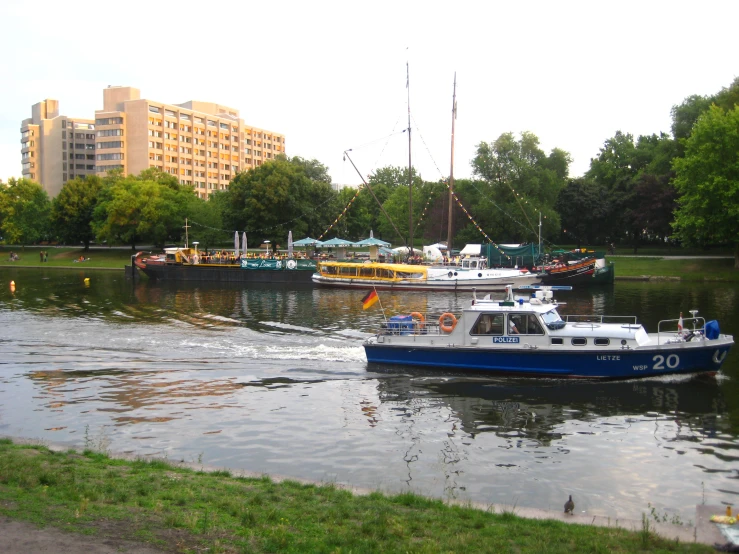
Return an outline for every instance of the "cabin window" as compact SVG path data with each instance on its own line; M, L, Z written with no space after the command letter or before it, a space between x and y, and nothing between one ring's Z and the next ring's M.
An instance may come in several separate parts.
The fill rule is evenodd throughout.
M554 345L563 345L563 339L561 338L552 338L551 340L551 344Z
M547 327L554 330L563 328L566 325L559 315L556 310L552 310L543 314L542 313L542 318Z
M374 269L370 267L360 267L359 272L359 276L361 277L370 278L374 277Z
M352 277L356 275L356 268L354 267L340 267L339 270L340 274L344 276L348 276Z
M400 271L396 273L397 278L404 279L421 279L425 276L424 275L423 273L416 273L400 272Z
M504 326L504 314L481 314L476 322L473 326L470 332L471 335L502 335Z
M509 316L509 323L508 334L539 335L543 335L543 329L536 315L532 314L513 314Z
M595 338L593 343L597 346L608 346L610 343L610 339L606 338Z
M570 343L574 346L582 346L587 345L587 339L585 338L572 338Z

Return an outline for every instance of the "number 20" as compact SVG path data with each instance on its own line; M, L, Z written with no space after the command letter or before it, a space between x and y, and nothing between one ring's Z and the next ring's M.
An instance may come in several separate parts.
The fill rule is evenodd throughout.
M663 355L657 355L653 357L654 364L653 369L656 370L661 370L665 369L665 362L668 369L672 369L676 368L679 364L679 358L677 354L672 354L666 357L666 361Z

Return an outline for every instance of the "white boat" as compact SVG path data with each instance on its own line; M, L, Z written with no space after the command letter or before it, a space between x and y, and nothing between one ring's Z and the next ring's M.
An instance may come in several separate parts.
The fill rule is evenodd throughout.
M531 376L623 379L669 374L718 372L734 342L732 336L721 334L717 321L705 322L693 309L691 318L660 321L656 333L648 333L634 316L560 316L551 289L568 287L536 287L532 297L514 296L510 286L502 300L474 299L458 318L449 312L432 319L417 313L391 317L377 334L364 342L368 363L424 366Z
M462 259L458 265L433 265L433 266L376 262L355 263L347 262L321 262L312 278L313 282L326 287L389 290L460 291L477 291L500 290L511 284L515 288L538 283L537 275L526 270L512 269L488 269L485 257L471 256Z

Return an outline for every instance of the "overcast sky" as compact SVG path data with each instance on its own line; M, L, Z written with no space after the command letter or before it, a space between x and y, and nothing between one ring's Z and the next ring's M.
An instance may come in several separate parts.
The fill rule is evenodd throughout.
M606 139L619 130L635 135L670 132L670 108L691 94L710 95L729 85L739 73L738 1L496 2L373 1L369 2L170 2L155 0L123 2L4 0L0 6L0 180L20 175L20 123L31 114L31 105L48 97L60 100L61 114L93 119L95 109L102 109L102 89L110 84L139 87L143 98L176 104L192 99L215 102L239 109L246 123L287 135L287 155L317 160L327 166L335 183L354 184L361 180L342 153L347 149L363 175L385 166L408 165L407 136L401 132L407 125L406 66L409 62L413 163L424 179L433 181L449 174L452 86L456 70L458 108L455 148L455 177L469 177L477 143L494 141L501 133L530 131L538 136L546 153L556 146L572 154L571 176L581 176Z

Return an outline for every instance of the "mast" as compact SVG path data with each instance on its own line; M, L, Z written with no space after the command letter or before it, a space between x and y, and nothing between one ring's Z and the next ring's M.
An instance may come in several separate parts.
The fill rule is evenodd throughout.
M410 104L409 81L409 65L407 61L407 80L406 87L407 85L408 119L408 126L407 128L408 134L409 180L409 244L408 259L410 260L414 253L413 244L413 214L412 191L412 170L411 147L411 127Z
M447 255L451 257L452 244L453 222L453 200L454 178L453 170L454 168L454 151L455 125L457 108L456 99L456 71L454 77L453 100L451 136L451 158L449 184L449 200L448 223L447 246Z

